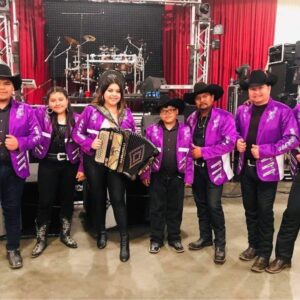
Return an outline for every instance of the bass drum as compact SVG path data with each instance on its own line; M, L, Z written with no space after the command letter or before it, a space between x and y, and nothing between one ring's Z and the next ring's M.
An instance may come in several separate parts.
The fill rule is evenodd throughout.
M107 77L116 77L121 84L123 89L125 88L125 78L123 74L121 72L113 70L108 70L104 72L103 72L99 78L99 86L100 86L102 81Z

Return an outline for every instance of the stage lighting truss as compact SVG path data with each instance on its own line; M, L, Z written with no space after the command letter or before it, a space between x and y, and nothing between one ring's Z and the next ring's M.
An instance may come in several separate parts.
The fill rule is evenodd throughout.
M4 12L0 12L0 46L1 44L0 51L0 62L2 62L6 63L9 67L13 69L13 64L12 43L11 38L10 21L9 16L8 14Z

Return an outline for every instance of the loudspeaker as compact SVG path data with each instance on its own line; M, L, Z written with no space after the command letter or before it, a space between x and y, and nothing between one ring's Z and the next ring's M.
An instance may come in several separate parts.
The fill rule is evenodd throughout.
M298 66L300 66L300 41L298 41L296 42L295 51L295 64Z
M227 110L233 114L235 114L238 106L242 105L248 98L248 91L246 91L242 90L238 84L234 85L230 85L228 88L227 99Z
M160 119L160 115L144 115L141 122L141 131L142 135L146 135L145 134L147 127L151 125L151 124L158 123L158 122ZM184 115L178 115L177 118L178 121L184 122Z
M162 85L166 85L166 81L165 78L160 77L156 77L148 76L142 84L141 89L141 93L144 94L147 92L152 91L156 91L160 90L160 86Z
M9 0L1 0L0 3L0 12L9 11Z
M295 71L295 67L293 63L287 62L283 62L275 64L269 65L269 72L277 76L278 79L276 85L272 86L271 93L271 97L279 101L281 101L282 96L285 94L296 94L297 92L297 85L293 83L293 78Z

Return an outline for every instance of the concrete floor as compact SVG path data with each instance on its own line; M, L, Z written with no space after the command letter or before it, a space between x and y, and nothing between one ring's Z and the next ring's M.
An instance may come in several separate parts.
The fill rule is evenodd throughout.
M223 198L227 230L227 261L223 266L215 265L213 261L213 247L193 252L187 250L179 255L165 246L158 255L148 254L148 228L144 226L131 228L131 259L126 263L120 262L119 257L118 233L114 230L109 231L109 240L107 248L103 250L97 250L95 240L83 230L79 217L80 207L76 208L74 219L73 234L79 245L79 249L69 249L59 242L58 238L50 238L50 244L42 256L32 260L30 256L35 240L22 240L22 252L24 260L24 265L23 269L11 271L5 258L4 241L0 242L0 299L300 299L300 241L297 240L292 268L276 275L271 275L267 273L255 274L250 271L251 262L243 262L238 259L239 253L246 248L247 244L244 214L240 198ZM192 198L188 195L185 202L182 230L183 243L186 247L189 242L198 238L196 211ZM278 190L275 208L276 228L276 235L280 224L282 213L286 206L287 194L283 193L289 191L290 183L281 183ZM239 187L235 184L228 184L224 190L224 194L238 194Z

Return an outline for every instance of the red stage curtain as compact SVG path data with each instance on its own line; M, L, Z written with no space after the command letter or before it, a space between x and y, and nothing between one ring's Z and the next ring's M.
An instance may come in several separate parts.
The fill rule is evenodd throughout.
M163 75L168 84L189 84L189 51L188 46L190 43L190 7L173 6L165 6L165 13L163 23L163 32L162 36L163 40ZM177 96L183 95L182 89Z
M25 101L31 104L42 104L42 98L45 94L45 92L49 86L47 83L48 77L48 66L44 61L47 55L47 49L45 43L45 30L44 32L45 25L43 0L17 0L16 3L17 18L19 22L19 34L20 68L20 73L22 78L35 79L38 88L35 90L24 90Z
M223 86L225 93L217 104L220 107L227 108L227 88L231 77L236 80L235 69L243 64L249 64L252 69L265 68L267 63L268 47L272 45L274 40L275 23L277 4L277 0L209 0L212 10L212 19L215 24L222 24L224 27L224 35L212 37L220 37L220 49L211 51L210 62L210 82L219 84Z

